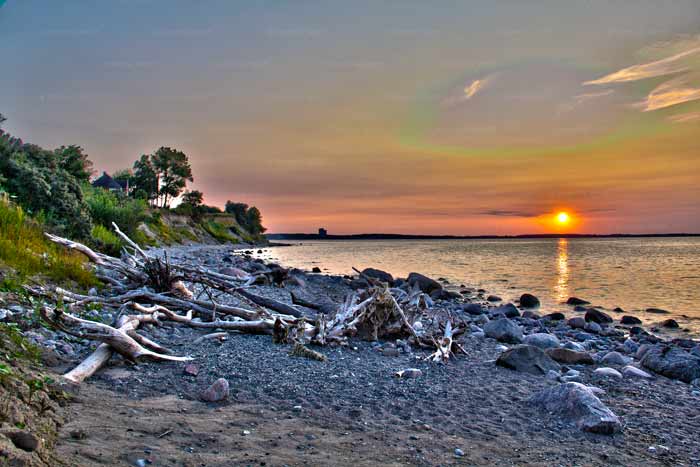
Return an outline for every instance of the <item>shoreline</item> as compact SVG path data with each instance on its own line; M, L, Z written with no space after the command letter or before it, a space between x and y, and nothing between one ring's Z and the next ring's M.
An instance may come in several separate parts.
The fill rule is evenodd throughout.
M472 297L441 294L418 318L424 330L437 328L450 319L463 331L456 337L465 352L442 364L424 360L432 350L413 346L405 336L373 342L352 339L348 345L316 348L328 359L324 363L290 355L291 346L271 343L270 337L229 332L222 338L200 340L208 331L165 325L161 327L146 326L142 333L180 355L193 356L193 369L180 362L141 362L134 366L119 358L82 385L75 402L67 407L68 422L61 430L57 451L74 465L92 465L92 461L133 464L142 458L158 465L248 465L252 463L332 465L491 465L496 464L539 465L660 465L691 464L700 459L700 447L695 442L700 420L687 412L700 401L700 388L656 374L644 365L642 351L666 345L688 352L699 350L698 341L668 342L638 326L624 326L582 318L574 323L556 316L539 316L534 309L479 303ZM600 401L620 419L620 431L611 435L584 432L566 415L550 415L531 402L534 394L575 382L596 389ZM279 285L255 285L250 289L260 295L290 304L290 292L319 303L323 298L337 304L360 285L355 279L288 269L290 279ZM590 361L559 362L557 372L536 372L500 367L495 361L522 343L531 347L542 333L557 341L556 347L587 355ZM226 274L230 268L253 271L269 265L244 253L264 248L200 245L168 248L171 260L212 268ZM67 342L62 334L41 328L34 334L39 344L57 353L63 363L53 369L59 373L71 368L95 346L90 342ZM228 399L217 403L200 402L201 394L218 378L225 378L232 389ZM521 338L493 337L488 324L510 321L521 330ZM118 309L91 310L97 320L112 321ZM420 372L415 378L397 378L394 373L413 367ZM222 304L248 306L242 301L228 296ZM125 431L119 426L130 426L137 431ZM96 424L107 428L91 431Z

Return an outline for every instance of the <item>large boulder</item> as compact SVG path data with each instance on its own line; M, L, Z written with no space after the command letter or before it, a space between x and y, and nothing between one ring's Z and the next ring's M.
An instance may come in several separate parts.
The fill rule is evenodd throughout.
M588 322L594 322L599 324L603 324L612 323L613 319L610 316L603 312L594 308L587 309L585 316L585 320Z
M579 351L566 348L554 348L546 350L547 355L555 361L566 364L594 364L594 359L590 354L584 351Z
M393 276L389 273L378 269L372 268L367 268L362 271L363 275L380 281L389 284L393 284L394 280Z
M428 277L418 273L413 272L409 274L407 280L408 284L412 287L417 287L423 292L429 294L434 291L442 289L442 285L438 282Z
M528 308L532 308L539 307L540 303L539 299L535 296L528 293L526 293L521 295L519 302L521 307Z
M591 303L587 301L576 297L569 297L566 303L566 304L571 305L586 305Z
M634 316L629 315L625 315L621 317L620 323L624 325L637 325L642 324L642 321L638 318Z
M620 420L611 410L602 403L590 388L582 384L574 382L568 382L541 391L531 398L532 403L542 408L551 414L559 416L568 421L577 425L580 430L601 434L613 434L622 430L622 426Z
M676 379L689 383L695 379L700 378L700 358L697 357L679 348L661 345L645 348L643 354L641 347L638 355L642 352L641 365L646 368L669 378Z
M483 328L486 336L508 343L520 343L523 339L523 333L521 328L514 322L507 318L501 318L487 322Z
M518 371L525 372L537 375L547 374L548 371L560 372L560 365L546 355L544 351L537 347L529 345L520 345L505 351L499 356L496 362L497 365Z
M527 345L532 345L541 349L556 348L560 346L559 339L555 335L544 333L534 333L524 337L523 343Z

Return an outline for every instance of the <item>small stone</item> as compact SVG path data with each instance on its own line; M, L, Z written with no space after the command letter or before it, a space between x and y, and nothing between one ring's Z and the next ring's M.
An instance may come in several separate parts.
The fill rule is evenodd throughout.
M676 329L680 327L678 323L678 322L673 319L668 319L664 321L661 324L662 327L672 329Z
M587 301L576 297L571 297L567 300L566 304L571 305L586 305L591 303Z
M320 268L316 266L317 267L313 267L312 270L313 273L320 273L322 272Z
M621 317L620 323L624 325L637 325L642 324L642 321L638 318L634 316L626 315Z
M597 377L604 377L602 378L610 377L620 379L622 378L622 374L616 370L612 368L607 367L598 368L594 370L593 375Z
M640 369L633 366L627 366L622 369L622 374L627 378L636 378L651 379L652 375Z
M523 343L527 345L532 345L538 347L542 349L554 348L558 348L560 344L559 339L555 336L551 334L543 333L534 333L536 334L531 334L524 337Z
M422 372L420 369L414 368L407 368L409 369L402 370L395 373L396 376L400 378L412 378L410 379L417 378L421 376L422 376Z
M584 329L586 325L586 320L582 317L573 317L567 321L567 323L571 328L576 329Z
M502 301L502 298L498 296L494 295L489 295L486 300L490 302L497 302Z
M293 406L292 409L295 412L301 412L302 410L302 406L300 405L295 405L297 406Z
M251 434L252 433L248 430L243 430L241 433L242 436L247 436Z
M586 331L598 334L602 332L602 328L599 323L593 322L587 322L584 328Z
M134 466L139 467L146 467L146 466L148 463L145 459L139 458L134 462Z
M626 365L630 361L628 357L624 357L623 355L618 352L608 352L601 360L601 362L606 365L620 365L618 366Z
M225 400L229 397L229 384L227 380L223 378L219 378L208 388L202 393L201 397L204 401L211 402L217 402Z
M593 364L594 361L591 355L587 352L574 350L567 348L555 348L546 350L546 353L554 360L560 363L571 364Z
M463 450L458 448L457 447L454 451L455 456L458 457L463 457L465 454Z
M521 295L519 302L521 307L528 308L535 308L540 306L540 300L536 296L526 293Z

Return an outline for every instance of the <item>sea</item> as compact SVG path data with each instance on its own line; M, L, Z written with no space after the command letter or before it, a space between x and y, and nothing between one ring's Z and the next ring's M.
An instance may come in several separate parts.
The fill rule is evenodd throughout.
M259 256L286 266L309 270L317 266L326 274L353 275L353 267L360 269L371 267L384 270L396 277L405 277L411 272L418 272L433 278L446 278L457 291L462 286L486 291L502 298L504 303L515 300L524 292L535 294L541 301L540 313L563 312L568 316L580 314L564 302L573 296L586 300L617 318L624 313L612 312L617 307L651 325L672 317L680 324L679 333L700 334L700 237L656 237L651 238L501 239L399 240L319 240L295 242L290 246L272 246ZM646 312L650 307L669 311L666 315Z

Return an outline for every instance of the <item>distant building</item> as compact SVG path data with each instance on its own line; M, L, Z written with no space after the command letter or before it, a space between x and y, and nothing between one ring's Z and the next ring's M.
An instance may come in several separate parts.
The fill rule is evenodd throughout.
M328 234L327 230L324 228L319 228L318 232L318 236L321 237L326 237Z
M92 186L98 188L102 188L109 191L116 192L120 192L124 191L124 187L105 172L103 172L102 176L101 176L92 182Z

